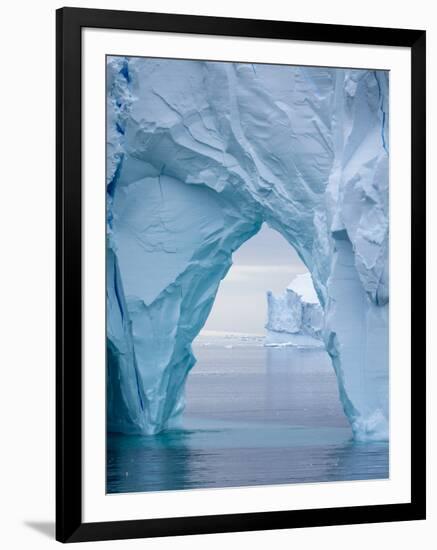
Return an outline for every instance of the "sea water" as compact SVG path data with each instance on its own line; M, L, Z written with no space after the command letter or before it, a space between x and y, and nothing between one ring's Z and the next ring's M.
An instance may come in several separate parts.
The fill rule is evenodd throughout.
M358 443L353 441L351 430L341 407L336 380L329 358L324 350L297 349L289 347L265 348L261 339L228 338L197 339L193 347L197 362L187 380L186 407L181 428L164 432L155 436L126 436L118 434L107 434L107 491L111 493L174 490L356 480L383 479L389 476L389 448L387 443Z

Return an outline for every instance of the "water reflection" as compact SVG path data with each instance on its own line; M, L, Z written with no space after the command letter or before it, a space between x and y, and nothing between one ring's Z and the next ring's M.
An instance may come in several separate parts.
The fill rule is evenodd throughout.
M352 480L385 479L389 477L389 444L386 442L373 442L363 443L355 442L351 440L343 445L328 450L329 456L327 460L331 465L326 472L325 481Z
M137 492L167 490L186 487L189 483L190 475L189 471L193 452L189 447L189 433L175 431L148 437L130 436L115 434L109 434L107 441L107 492Z
M337 383L328 354L323 350L301 350L294 348L266 348L266 369L265 386L267 406L275 410L277 419L292 424L306 426L349 426L342 409L338 393Z
M177 490L185 489L229 487L388 478L388 445L381 443L357 444L351 440L351 431L340 406L336 380L326 352L294 349L268 349L260 347L235 349L206 349L196 351L199 363L190 376L187 391L188 406L183 429L146 437L107 434L107 491L111 493Z
M167 434L150 438L140 438L111 435L108 440L108 468L107 489L110 493L178 490L182 489L245 486L388 478L388 446L382 443L357 444L350 441L333 445L305 444L297 446L261 446L249 448L232 445L225 447L210 446L205 448L197 447L195 433L188 431ZM216 435L213 430L206 435L213 441ZM258 432L261 441L266 433Z

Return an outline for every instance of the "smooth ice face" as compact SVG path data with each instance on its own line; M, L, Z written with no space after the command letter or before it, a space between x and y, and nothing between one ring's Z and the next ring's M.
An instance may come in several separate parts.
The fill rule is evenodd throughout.
M126 433L156 433L177 422L184 407L184 382L195 361L190 344L208 318L219 284L232 263L232 252L257 232L264 221L283 235L308 267L324 314L323 338L335 370L344 409L357 439L385 439L388 433L388 73L377 71L295 67L136 58L108 57L107 126L108 255L107 284L108 313L108 428Z

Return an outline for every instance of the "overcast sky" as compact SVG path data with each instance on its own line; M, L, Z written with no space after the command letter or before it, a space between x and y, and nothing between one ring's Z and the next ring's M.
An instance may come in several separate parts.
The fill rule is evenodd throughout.
M207 330L264 334L265 328L267 308L266 295L267 289L279 294L284 290L296 274L306 272L306 268L292 248L281 235L264 224L258 234L247 241L233 254L233 264L226 277L221 283L213 308L202 332Z

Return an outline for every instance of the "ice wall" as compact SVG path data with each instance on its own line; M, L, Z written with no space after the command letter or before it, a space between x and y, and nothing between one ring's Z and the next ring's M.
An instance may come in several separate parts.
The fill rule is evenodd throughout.
M296 276L283 293L276 295L269 291L267 293L267 316L265 346L292 346L304 348L316 348L323 347L322 332L324 326L323 313L313 286L310 274L306 273Z
M107 88L107 172L108 268L107 275L108 323L108 428L127 433L156 433L177 423L183 408L183 389L187 374L195 362L190 344L206 321L221 280L232 263L232 252L258 231L264 221L281 233L294 248L310 271L325 317L324 340L336 371L342 403L357 439L387 438L388 414L387 308L388 296L388 78L385 72L133 58L108 57Z

